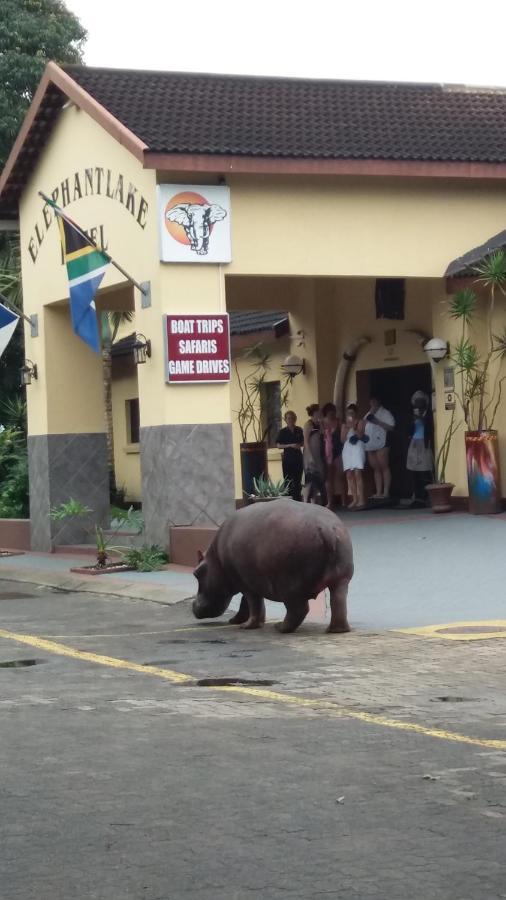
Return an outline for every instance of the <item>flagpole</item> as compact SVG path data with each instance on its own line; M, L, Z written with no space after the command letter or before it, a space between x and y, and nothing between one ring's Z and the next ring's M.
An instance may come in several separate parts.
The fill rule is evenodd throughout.
M22 310L9 300L0 292L0 302L4 304L28 323L33 328L33 323L32 319L24 314Z
M88 244L96 249L105 256L114 267L144 295L147 295L147 290L126 272L126 270L119 264L102 248L97 245L95 241L90 237L57 206L52 199L39 190L38 194L57 211L60 216L66 221L86 240Z

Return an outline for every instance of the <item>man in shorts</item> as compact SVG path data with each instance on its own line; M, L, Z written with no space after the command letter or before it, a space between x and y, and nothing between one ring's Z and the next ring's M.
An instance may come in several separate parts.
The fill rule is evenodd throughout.
M375 397L370 397L370 410L364 418L365 428L365 433L369 439L366 448L368 461L373 471L376 493L369 499L378 500L389 499L391 483L391 472L389 462L389 452L390 438L395 426L395 420L391 413L382 406L380 400Z

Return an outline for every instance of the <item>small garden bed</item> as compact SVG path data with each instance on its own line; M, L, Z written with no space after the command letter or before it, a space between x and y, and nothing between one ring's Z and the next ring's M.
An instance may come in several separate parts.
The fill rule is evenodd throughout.
M85 575L97 575L112 574L131 571L136 571L136 566L130 565L126 563L116 562L118 563L110 563L100 566L95 564L71 568L70 571L73 573Z
M25 551L15 550L8 550L0 549L0 558L16 556L23 555Z

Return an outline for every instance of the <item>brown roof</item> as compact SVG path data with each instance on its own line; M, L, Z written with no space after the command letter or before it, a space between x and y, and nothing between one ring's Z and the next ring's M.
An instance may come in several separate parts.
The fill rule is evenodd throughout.
M109 69L70 66L65 68L73 79L141 139L153 153L223 154L303 158L420 160L506 162L506 90L470 89L433 84L331 81Z
M50 62L0 180L0 214L16 216L19 195L60 110L68 97L92 116L147 166L182 171L330 172L379 174L456 175L506 177L506 90L426 84L338 81L215 75L66 66L65 71Z

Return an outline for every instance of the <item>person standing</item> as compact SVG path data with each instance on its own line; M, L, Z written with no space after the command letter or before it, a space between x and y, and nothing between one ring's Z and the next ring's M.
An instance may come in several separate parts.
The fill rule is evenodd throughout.
M301 501L301 487L303 471L303 463L302 450L304 446L304 434L302 428L296 425L297 419L296 413L290 410L284 414L285 427L281 429L277 437L276 444L277 448L283 451L282 460L282 469L284 478L289 482L290 496L297 501Z
M384 500L389 498L391 483L391 472L389 462L389 452L391 436L395 426L395 420L392 414L382 406L379 399L373 396L370 399L370 409L364 418L365 428L365 434L369 439L366 449L367 459L373 471L376 492L371 499Z
M341 439L343 446L342 455L343 469L346 475L348 484L348 491L352 499L347 509L361 509L365 507L363 479L363 470L365 465L366 455L364 444L364 423L359 419L356 404L349 404L346 411L346 419L341 429Z
M327 403L322 407L323 425L324 449L326 469L327 508L332 508L336 496L340 495L342 507L346 507L346 492L343 487L344 481L342 458L341 423L337 415L336 405L332 403Z
M411 398L411 404L413 408L413 423L411 440L408 449L406 467L412 474L413 486L413 493L412 500L413 504L425 506L427 502L426 487L433 479L434 460L432 447L433 443L434 429L429 397L422 391L416 391Z
M310 502L326 504L325 473L326 475L322 428L322 418L319 404L315 403L307 407L308 420L304 426L304 469L305 479L304 498L305 502Z

